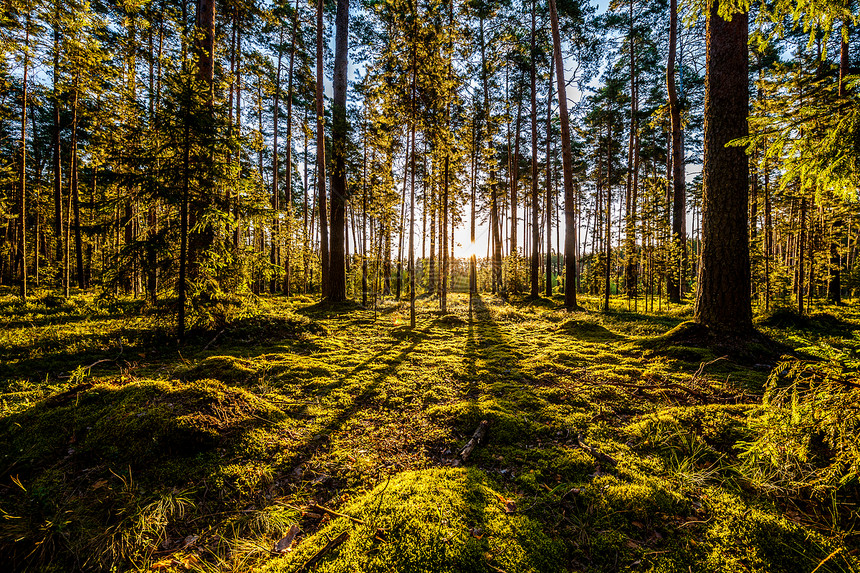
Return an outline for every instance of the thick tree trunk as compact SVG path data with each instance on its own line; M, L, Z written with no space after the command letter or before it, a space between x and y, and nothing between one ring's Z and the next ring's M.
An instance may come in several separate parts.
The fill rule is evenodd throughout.
M346 300L345 232L346 218L345 212L347 191L346 162L348 130L346 111L348 48L349 0L337 0L334 74L333 79L332 128L332 141L333 163L331 203L331 242L329 262L329 287L327 297L332 303Z
M564 184L565 208L565 307L569 310L574 310L578 308L576 296L576 261L575 257L576 237L574 202L573 173L570 130L567 106L566 85L564 75L564 61L562 56L558 17L555 0L550 0L550 11L555 60L557 69L557 77L559 109L561 128L563 174Z
M735 14L730 22L718 15L718 2L714 2L708 14L704 124L704 185L702 211L702 242L694 320L715 330L738 334L753 331L750 295L750 275L748 210L748 157L741 147L725 147L729 142L748 135L749 84L748 79L748 19L746 13Z

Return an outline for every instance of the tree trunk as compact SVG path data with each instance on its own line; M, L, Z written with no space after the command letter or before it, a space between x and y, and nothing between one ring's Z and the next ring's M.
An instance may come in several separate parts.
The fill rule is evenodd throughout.
M714 2L707 17L707 42L704 123L704 183L702 213L702 242L694 320L715 330L737 334L753 331L750 295L750 274L748 212L748 158L743 148L726 146L730 141L748 136L748 19L746 13L735 14L730 22L718 15L718 3Z
M331 198L331 241L329 261L329 286L327 297L331 302L340 302L346 300L345 233L345 215L347 188L346 165L348 130L346 111L348 48L349 0L337 0L334 74L333 78L332 131L333 172L331 178L332 189Z
M21 159L20 166L18 207L19 223L18 237L19 241L19 252L21 273L20 294L21 301L26 301L27 295L26 214L26 144L28 83L29 61L30 17L28 13L25 25L25 40L23 48L24 53L22 91L21 140Z
M294 208L293 203L292 172L292 140L293 132L292 128L293 112L294 72L294 67L298 26L298 16L299 4L297 0L294 10L288 77L287 112L287 130L286 163L287 169L285 185L285 202L287 221L287 227L285 248L284 267L285 272L283 289L286 296L291 296L291 261L293 233Z
M272 165L272 186L271 205L273 213L272 218L272 227L270 231L270 263L272 267L272 276L269 287L270 292L274 294L277 290L278 280L276 269L279 262L279 245L281 230L279 211L280 210L279 183L278 141L279 129L281 78L283 35L282 30L279 38L277 54L276 78L273 108L273 142Z
M531 55L530 60L531 104L532 167L531 174L531 213L532 229L531 254L530 293L532 297L540 296L539 275L540 260L539 249L540 238L539 217L538 171L537 156L538 143L537 138L537 113L536 78L536 0L533 0L531 14Z
M324 103L323 76L324 72L323 49L324 45L323 0L318 0L317 5L316 77L316 100L317 176L318 195L317 202L319 214L321 268L321 294L323 298L327 297L329 282L329 254L328 225L326 209L327 202L326 191L326 171L324 121Z
M680 104L676 87L675 74L675 65L678 31L678 15L677 0L670 0L670 27L669 50L667 65L667 86L671 127L671 152L673 209L672 228L674 254L672 258L673 262L668 277L667 288L670 301L674 303L680 303L685 278L686 260L686 229L685 162L683 144L683 133L681 125Z
M575 255L576 235L574 205L573 173L570 130L567 108L566 83L564 76L564 61L562 56L558 17L555 0L550 0L550 11L555 59L556 63L560 121L561 127L563 176L564 182L565 210L565 307L569 310L574 310L578 308L576 296L576 262Z
M547 96L546 141L546 195L545 199L546 217L546 286L545 295L551 298L553 291L552 254L552 189L551 166L551 147L552 109L554 69L554 53L550 59L549 82Z

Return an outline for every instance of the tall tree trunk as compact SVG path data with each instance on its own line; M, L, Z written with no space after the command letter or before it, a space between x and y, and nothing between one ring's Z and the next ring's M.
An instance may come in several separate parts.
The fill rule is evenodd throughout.
M63 217L62 200L62 173L60 99L58 83L60 69L59 64L60 45L59 38L59 21L54 23L53 36L53 87L52 91L53 109L53 129L52 133L53 161L54 224L54 232L56 244L55 249L55 260L60 264L63 259L63 236L62 221ZM59 20L59 7L61 3L57 2L56 18ZM61 278L63 274L61 270Z
M79 288L85 288L81 228L79 188L79 167L77 147L78 102L79 98L78 87L78 77L76 77L74 86L73 107L72 133L71 156L71 191L74 216L75 249L76 255L77 284Z
M276 79L274 91L273 114L273 142L272 165L272 185L271 206L273 211L272 222L272 227L270 231L270 263L272 267L272 276L269 287L270 293L276 293L278 282L276 269L280 262L279 244L281 237L279 182L279 155L278 146L281 81L283 33L281 28L278 45L277 54Z
M576 261L575 257L576 237L574 202L573 172L570 129L567 107L566 84L564 74L564 60L562 56L558 17L555 0L550 0L550 12L554 50L556 65L557 84L561 130L565 209L565 306L569 311L578 309L576 294Z
M539 246L540 240L539 217L538 168L537 158L538 154L537 127L536 57L536 0L533 0L531 14L531 55L530 59L531 109L532 168L531 173L531 215L532 229L531 254L530 293L532 297L540 296L539 273L540 261Z
M833 222L832 226L830 246L830 274L828 284L828 298L834 305L841 305L841 261L839 250L841 231L843 224L842 216L838 216ZM842 37L840 45L839 83L838 94L841 99L846 95L845 79L847 75L850 62L849 39L850 27L847 20L842 23Z
M611 281L611 266L612 254L611 250L612 238L611 234L612 222L612 124L611 118L607 120L607 180L605 185L606 201L606 229L605 246L604 289L604 311L609 313L610 307Z
M416 164L415 133L416 129L414 117L415 113L415 109L417 64L415 50L413 46L412 64L411 95L411 119L410 123L411 137L411 166L410 173L411 177L410 188L410 214L408 258L409 282L410 314L410 328L414 329L416 324L415 295L416 295L414 243L415 209L415 174Z
M714 1L708 14L704 123L704 183L702 213L702 242L694 320L715 330L738 334L753 331L750 295L750 274L748 212L748 157L742 148L725 146L731 141L748 135L749 84L748 79L748 18L746 13L735 14L729 22L718 15L719 3Z
M25 40L23 48L24 55L23 68L22 91L21 138L20 140L21 152L18 205L19 225L18 235L19 243L18 249L19 253L21 273L20 294L21 301L26 301L28 291L27 287L26 222L27 209L26 196L26 140L27 118L28 77L30 57L29 53L30 25L30 18L29 13L26 18L25 29Z
M546 196L545 200L546 216L546 289L545 293L547 297L551 297L553 292L552 253L552 189L551 166L551 143L553 86L554 72L554 53L550 59L549 82L547 96L546 141Z
M293 113L294 67L298 26L298 20L299 2L296 0L293 17L293 24L291 38L290 58L288 76L287 113L287 142L285 159L287 168L285 187L285 195L287 223L284 264L285 275L284 280L284 294L288 296L291 294L291 256L292 252L294 209L293 200L292 175L292 144L293 132L292 127Z
M346 301L345 230L346 221L345 214L347 190L346 163L348 131L346 108L348 50L349 0L337 0L334 74L333 79L332 128L332 141L333 163L331 203L331 246L329 262L329 281L328 300L335 302Z
M317 160L317 176L318 196L317 203L319 211L320 244L321 262L321 293L323 298L327 297L329 282L329 254L328 225L326 209L327 202L326 191L326 169L324 123L324 103L323 76L324 72L323 49L324 45L323 0L317 0L317 7L316 76L316 116Z
M667 64L667 86L671 127L671 154L672 176L673 216L672 220L673 250L678 255L673 255L673 264L668 276L667 289L670 302L680 303L685 278L686 260L686 213L685 180L685 162L683 144L683 133L681 123L680 107L675 78L675 66L678 32L678 13L677 0L670 0L670 26L669 49Z

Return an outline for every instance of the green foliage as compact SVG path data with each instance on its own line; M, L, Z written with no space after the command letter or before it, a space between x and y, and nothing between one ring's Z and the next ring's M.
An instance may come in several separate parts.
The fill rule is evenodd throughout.
M741 445L745 462L742 473L756 486L776 494L788 496L809 495L822 499L853 494L857 489L860 469L860 443L858 437L860 422L856 408L859 384L860 361L854 351L837 349L824 345L806 349L817 356L818 361L792 359L781 362L770 375L761 406L751 417L750 424L757 438Z

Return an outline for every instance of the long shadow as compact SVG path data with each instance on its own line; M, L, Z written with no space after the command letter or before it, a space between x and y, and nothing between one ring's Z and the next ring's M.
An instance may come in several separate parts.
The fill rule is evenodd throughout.
M467 331L467 341L463 357L467 365L464 386L467 391L466 397L468 416L459 422L470 425L480 421L479 415L488 419L490 426L489 432L494 435L493 441L514 443L538 437L551 432L554 428L525 421L525 417L541 417L540 410L551 405L535 391L536 382L529 373L525 372L522 364L525 359L508 341L499 325L493 319L490 310L479 295L474 300L475 315ZM488 370L488 376L481 377L480 369ZM472 431L464 426L463 430Z
M360 393L355 396L351 404L339 412L317 431L316 435L303 443L294 446L295 453L282 464L282 471L286 472L302 465L312 458L316 451L325 446L331 440L331 435L339 430L358 412L367 406L366 402L376 393L382 383L391 373L395 372L404 361L415 349L424 338L416 336L409 345L392 358L383 362L384 365L368 383L362 387ZM345 386L350 380L372 363L376 361L392 349L393 346L381 351L355 367L343 377L328 386L334 387Z

